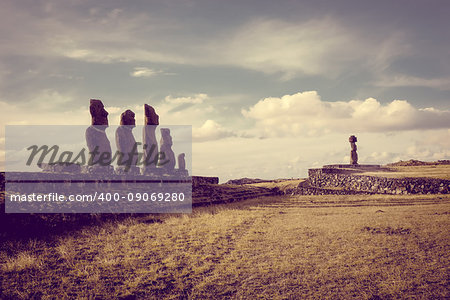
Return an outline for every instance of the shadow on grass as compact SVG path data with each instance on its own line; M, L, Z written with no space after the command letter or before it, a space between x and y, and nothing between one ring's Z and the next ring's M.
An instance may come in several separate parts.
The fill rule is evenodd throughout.
M117 214L112 213L104 214L75 213L69 214L60 213L50 214L43 214L32 213L28 214L18 213L5 213L5 206L2 202L0 205L0 240L5 241L22 241L32 239L51 241L58 237L89 227L100 226L106 223L113 223L125 220L125 219L137 217L146 223L162 222L158 215L142 214Z

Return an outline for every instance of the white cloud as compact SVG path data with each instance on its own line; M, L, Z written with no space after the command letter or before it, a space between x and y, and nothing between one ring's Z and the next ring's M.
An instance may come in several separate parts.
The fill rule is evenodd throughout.
M450 111L443 111L433 108L417 109L405 100L395 100L389 103L383 104L371 97L365 100L356 100L332 102L322 101L315 90L291 95L286 95L280 98L265 98L246 110L241 110L245 117L256 121L256 127L263 135L268 137L285 136L317 135L332 132L383 132L422 129L445 128L450 127Z
M168 103L175 104L187 104L185 103L194 104L200 104L204 102L205 100L210 99L208 95L203 93L199 93L192 96L182 97L174 97L170 95L165 97L165 101Z
M157 74L162 73L160 70L156 70L145 67L135 67L131 73L129 74L133 77L151 77Z
M237 135L233 131L225 128L216 122L212 120L208 120L199 128L193 128L193 142L202 142L221 139L224 138L233 136Z
M415 143L407 148L406 152L408 156L418 159L425 160L429 160L450 159L450 129L434 131L424 135L419 138L417 138Z
M359 159L360 163L373 164L377 164L391 162L395 162L400 160L401 156L397 153L390 152L386 151L382 151L378 152L379 151L374 151L367 156L362 159ZM349 161L351 156L347 156L349 157L346 157L345 161Z

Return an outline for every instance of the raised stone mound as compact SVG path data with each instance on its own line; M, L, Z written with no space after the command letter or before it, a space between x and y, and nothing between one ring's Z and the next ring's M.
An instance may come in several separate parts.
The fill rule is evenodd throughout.
M450 160L440 160L432 162L427 162L411 159L407 161L401 161L401 160L398 162L387 164L386 166L390 167L403 166L415 166L434 165L448 165L450 164Z
M81 173L82 168L81 167L81 166L77 164L67 163L50 164L48 163L39 163L38 166L39 167L44 171L42 172L59 173Z
M351 191L381 194L448 194L450 191L450 180L430 178L411 178L407 177L403 178L390 178L379 176L374 176L360 175L347 171L343 172L338 169L322 168L320 169L309 169L309 176L308 181L310 185L315 188L325 189L336 188L352 193Z
M200 206L212 204L227 203L265 196L272 196L281 194L278 188L268 189L270 188L256 187L247 185L217 184L211 184L206 183L202 184L193 185L192 194L192 200L193 206Z
M192 176L192 184L193 188L197 186L212 184L218 184L219 182L219 178L217 177L196 176Z
M398 162L387 164L387 166L414 166L431 165L436 163L431 162L427 162L411 159L407 161L401 161L401 160Z
M226 182L226 184L232 184L236 185L249 184L265 182L272 182L269 180L264 180L256 178L257 179L251 178L242 178L238 179L233 179Z
M374 194L373 192L365 191L358 191L352 190L336 187L320 187L312 186L310 180L305 180L307 181L302 182L296 187L292 189L287 189L282 192L287 195L343 195L364 194Z

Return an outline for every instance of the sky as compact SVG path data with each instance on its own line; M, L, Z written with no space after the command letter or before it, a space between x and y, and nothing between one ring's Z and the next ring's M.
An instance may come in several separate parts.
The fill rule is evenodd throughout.
M124 1L114 0L20 1L2 0L0 4L0 167L4 167L5 125L90 125L89 98L101 99L109 113L109 124L119 124L119 115L128 108L135 112L137 124L143 124L143 103L151 104L159 114L161 125L192 125L192 175L218 176L221 182L234 178L248 177L269 179L307 177L307 169L333 163L348 163L350 154L349 135L357 135L359 163L383 164L401 160L416 159L431 161L450 158L450 17L450 2L433 0L361 1L264 1L223 1L207 0Z

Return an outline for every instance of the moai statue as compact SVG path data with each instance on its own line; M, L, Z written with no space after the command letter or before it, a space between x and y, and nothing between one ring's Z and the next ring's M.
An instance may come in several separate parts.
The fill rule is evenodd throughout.
M120 125L116 130L115 136L117 149L120 153L118 160L118 167L115 171L119 174L139 174L139 169L136 165L138 160L139 154L137 150L137 144L132 132L132 130L135 126L135 114L131 110L127 110L121 114Z
M143 129L143 149L144 147L143 157L144 165L143 172L146 173L151 170L156 168L158 161L158 145L155 133L156 129L159 124L159 117L156 113L153 107L147 104L144 104L145 119L145 123Z
M176 171L177 175L181 177L185 177L189 176L188 171L187 169L186 171L185 154L186 153L182 153L178 155L178 168Z
M186 170L185 157L185 153L182 153L178 155L178 169L181 170Z
M166 170L166 172L170 173L174 170L175 164L175 155L172 149L172 138L170 134L170 129L168 128L161 128L161 138L160 155L159 166L160 166Z
M359 164L358 163L357 147L356 144L357 140L356 136L353 135L349 137L349 141L351 146L350 160L350 164L355 165Z
M88 148L91 155L89 161L88 172L95 172L93 173L101 172L112 173L113 167L112 169L111 162L112 154L110 142L105 131L108 126L108 113L105 109L101 100L91 99L90 102L90 113L92 117L91 126L86 129L85 137Z

